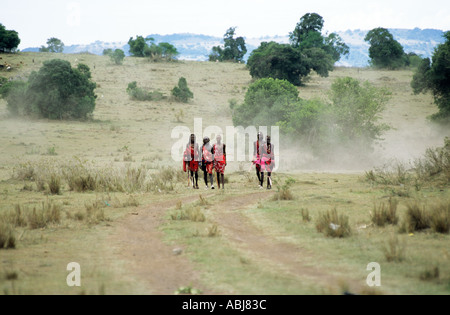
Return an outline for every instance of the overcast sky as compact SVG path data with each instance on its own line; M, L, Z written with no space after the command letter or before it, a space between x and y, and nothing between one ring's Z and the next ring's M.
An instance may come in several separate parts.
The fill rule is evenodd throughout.
M6 28L18 31L21 42L19 49L44 45L49 37L59 37L66 45L91 43L97 40L108 42L117 41L127 41L131 36L156 34L191 33L213 35L221 37L230 26L237 26L236 35L250 38L268 35L286 35L293 30L296 24L304 14L313 12L321 15L325 21L324 30L330 32L351 29L369 30L376 27L395 28L432 28L446 31L450 29L450 0L444 0L314 0L225 0L221 1L211 0L132 0L125 1L107 0L1 0L0 9L0 21Z

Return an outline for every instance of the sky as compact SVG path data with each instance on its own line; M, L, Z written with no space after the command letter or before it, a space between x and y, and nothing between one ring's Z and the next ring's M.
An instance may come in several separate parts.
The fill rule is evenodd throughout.
M275 0L130 0L126 1L104 0L0 0L0 22L9 30L17 30L21 39L20 49L45 45L48 38L56 37L62 40L66 46L74 44L88 44L98 40L106 42L127 42L129 38L137 35L187 33L211 35L221 37L231 25L237 27L235 35L249 38L289 34L305 13L316 13L322 16L325 22L324 31L330 32L360 29L369 30L377 27L413 29L417 27L423 29L430 28L450 31L450 0L339 0Z

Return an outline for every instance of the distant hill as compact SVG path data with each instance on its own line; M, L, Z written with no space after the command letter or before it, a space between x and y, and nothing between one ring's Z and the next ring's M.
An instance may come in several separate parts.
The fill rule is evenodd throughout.
M151 34L149 36L154 38L156 43L163 42L168 42L175 46L180 53L179 59L184 60L190 60L203 61L207 60L213 46L223 45L223 38L198 34L182 33L167 35ZM434 49L437 45L444 42L443 31L434 29L389 29L395 39L401 43L406 53L413 52L425 57L431 57ZM363 40L368 31L366 30L349 30L341 32L337 32L343 39L350 48L350 52L349 56L342 58L337 64L338 66L357 67L363 67L368 66L369 57L368 54L369 44ZM115 49L118 48L124 50L127 55L129 55L129 47L127 42L107 42L97 41L87 45L73 45L65 47L64 53L77 53L86 52L101 55L104 49L109 48ZM281 43L289 43L288 35L284 36L278 36L255 38L245 38L248 51L246 57L264 41L273 41ZM22 51L38 51L40 48L27 48Z

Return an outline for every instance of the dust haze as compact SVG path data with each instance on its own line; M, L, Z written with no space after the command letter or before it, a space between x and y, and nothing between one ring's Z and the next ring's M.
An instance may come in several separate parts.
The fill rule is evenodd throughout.
M401 163L410 166L412 162L422 157L428 148L435 148L443 146L445 137L450 137L450 127L429 122L425 117L423 121L410 124L406 124L399 128L394 128L386 132L381 140L375 142L372 146L372 150L363 149L357 144L350 144L345 148L337 146L328 152L328 155L319 155L306 146L301 146L294 140L283 137L279 140L283 143L280 149L280 163L278 171L283 172L295 171L344 173L351 172L362 172L394 163Z

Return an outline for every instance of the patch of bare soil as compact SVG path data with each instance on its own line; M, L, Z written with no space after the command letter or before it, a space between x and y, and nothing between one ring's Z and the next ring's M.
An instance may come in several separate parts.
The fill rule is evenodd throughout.
M174 199L143 207L130 214L118 221L116 230L110 238L110 245L114 247L117 258L125 262L129 275L138 280L148 290L148 294L165 295L171 295L180 287L190 285L200 290L205 294L211 294L211 291L200 284L199 275L194 269L191 263L186 256L173 253L175 248L184 248L181 246L171 246L163 242L163 233L157 228L163 223L165 211L175 206L180 199L174 197ZM198 195L193 195L180 200L184 203L188 203L198 199Z

